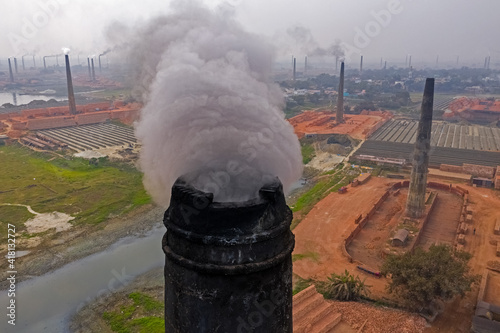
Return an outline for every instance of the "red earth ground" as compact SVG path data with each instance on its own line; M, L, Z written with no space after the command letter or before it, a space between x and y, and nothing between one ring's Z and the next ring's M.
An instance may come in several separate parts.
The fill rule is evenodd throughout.
M344 123L337 124L335 120L335 114L327 111L306 111L288 120L294 127L295 132L300 139L307 134L347 134L356 139L362 140L379 128L392 116L389 112L375 111L370 112L366 111L366 114L356 115L344 115Z
M366 279L366 283L371 286L372 296L376 298L391 299L385 289L388 279L375 277L364 273L356 269L356 263L350 263L343 254L341 248L343 241L355 227L354 219L360 214L366 214L394 181L388 179L375 177L362 186L350 188L346 194L332 193L318 203L294 230L296 238L296 246L293 254L303 254L306 258L294 261L294 273L303 278L312 278L323 280L333 273L342 273L345 269ZM471 206L474 211L473 225L466 236L465 250L473 254L470 264L473 274L483 274L488 261L497 260L495 240L500 240L500 236L493 235L495 219L500 217L500 192L482 188L476 188L466 185L460 185L470 191L470 197ZM431 333L438 332L469 332L479 289L476 285L463 299L458 298L447 305L445 310L425 332ZM444 183L448 181L430 176L428 180ZM443 226L443 232L447 235L449 230L448 226ZM436 221L444 216L438 215ZM456 210L455 206L449 209ZM476 228L475 234L471 231Z

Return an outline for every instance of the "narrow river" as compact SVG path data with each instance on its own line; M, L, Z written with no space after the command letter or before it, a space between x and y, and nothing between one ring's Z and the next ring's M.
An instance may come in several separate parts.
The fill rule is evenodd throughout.
M68 99L65 97L56 97L52 95L21 95L17 93L10 93L0 92L0 106L6 103L12 104L16 106L27 104L35 100L40 100L47 101L51 99L55 99L57 101L64 101Z
M69 332L69 319L80 307L96 297L113 291L127 284L135 277L153 268L163 265L164 257L161 247L161 239L165 231L163 225L153 228L144 238L128 237L121 240L111 246L106 250L69 264L51 273L17 284L15 294L16 315L15 326L8 324L7 307L11 298L8 298L7 291L1 291L0 298L0 332L31 333L64 333Z

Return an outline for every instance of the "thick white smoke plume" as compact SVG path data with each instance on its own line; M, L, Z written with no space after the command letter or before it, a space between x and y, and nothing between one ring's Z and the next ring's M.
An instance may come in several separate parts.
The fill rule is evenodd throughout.
M187 4L178 2L173 14L151 21L143 27L132 46L132 58L140 64L139 86L144 88L143 100L145 104L139 121L136 125L136 134L143 145L139 162L145 175L145 186L159 204L168 205L172 185L179 176L189 174L189 179L195 187L214 194L216 201L242 201L257 197L258 191L271 177L278 176L286 189L302 175L302 160L300 146L291 126L285 121L282 109L284 102L283 94L279 87L270 80L272 60L272 47L259 37L246 32L232 19L231 14L221 9L213 11L202 7L193 2Z

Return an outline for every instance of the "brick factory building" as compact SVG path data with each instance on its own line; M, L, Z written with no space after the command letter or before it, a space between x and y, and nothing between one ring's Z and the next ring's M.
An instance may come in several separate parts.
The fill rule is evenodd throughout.
M476 98L460 97L451 102L448 107L443 116L444 119L449 120L464 120L485 123L500 122L500 100L489 99L485 100Z

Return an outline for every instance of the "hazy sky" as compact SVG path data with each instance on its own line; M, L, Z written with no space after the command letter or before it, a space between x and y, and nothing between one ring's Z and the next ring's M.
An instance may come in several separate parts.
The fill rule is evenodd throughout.
M276 0L204 0L212 6L223 3L233 7L239 21L249 30L271 37L280 50L281 59L293 54L300 58L311 51L315 43L326 48L339 38L347 49L347 60L358 61L360 52L364 55L367 62L379 62L381 57L393 61L404 62L406 55L411 54L414 65L422 62L435 63L438 54L442 63L455 61L460 55L460 62L470 64L475 61L481 67L485 56L491 55L493 63L500 60L500 48L498 36L500 29L500 1L496 0L339 0L310 0L304 1ZM40 55L60 53L61 47L71 47L73 55L78 52L83 55L98 54L107 48L105 35L106 27L115 20L129 24L169 11L169 0L143 0L137 1L119 0L2 0L0 23L3 32L0 36L0 57L18 56L34 52ZM305 44L293 40L285 31L297 26L301 27L301 31L311 31Z

